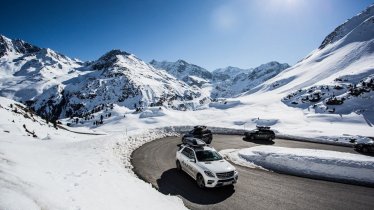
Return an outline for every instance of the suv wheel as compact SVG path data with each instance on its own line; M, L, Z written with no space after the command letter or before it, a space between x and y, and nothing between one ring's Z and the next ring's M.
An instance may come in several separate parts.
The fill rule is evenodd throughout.
M177 159L176 163L176 167L178 171L182 171L182 168L180 163Z
M205 186L205 184L204 179L201 174L198 174L197 177L196 181L199 188L204 188Z
M364 153L368 153L369 151L367 147L365 146L363 147L362 148L362 152Z
M255 139L254 135L250 135L249 138L251 140L255 140Z

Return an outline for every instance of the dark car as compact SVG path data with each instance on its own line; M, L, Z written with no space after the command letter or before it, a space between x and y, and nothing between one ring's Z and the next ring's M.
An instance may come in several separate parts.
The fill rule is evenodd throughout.
M191 137L186 137L185 136L184 141L183 143L188 145L192 147L201 147L206 146L206 143L203 141L197 138ZM184 144L180 145L181 146Z
M187 137L191 137L200 139L206 143L206 144L210 144L212 141L213 136L211 130L207 129L207 127L205 126L195 126L193 130L190 131L182 137L182 142L185 143L186 143L185 140Z
M355 143L354 147L356 151L358 151L364 153L374 153L374 143L372 140L371 142L359 143Z
M260 139L268 140L270 141L274 139L275 138L275 134L274 131L271 130L270 127L262 127L258 126L257 129L250 131L244 133L245 137L245 139L251 140Z

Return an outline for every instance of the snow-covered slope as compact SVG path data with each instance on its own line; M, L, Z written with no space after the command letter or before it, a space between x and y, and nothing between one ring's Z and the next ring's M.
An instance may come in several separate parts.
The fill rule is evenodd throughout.
M118 50L112 50L100 58L84 68L85 72L90 72L64 82L63 84L52 87L36 98L33 106L38 113L45 115L51 113L55 116L65 117L76 116L85 116L102 109L112 104L115 104L133 109L151 106L162 106L180 110L194 109L209 99L196 87L192 87L180 81L166 72L158 70L129 53Z
M319 49L323 49L324 48L328 45L334 43L350 33L356 28L364 22L372 18L374 9L373 6L369 6L368 8L361 13L357 15L346 21L346 22L339 26L331 33L325 38L319 47ZM370 35L366 33L366 36L370 37Z
M374 104L372 82L374 74L374 4L363 12L349 20L340 26L324 40L320 48L315 50L300 62L259 86L252 93L261 94L269 91L277 96L283 97L283 102L291 106L312 110L319 112L346 114L354 112L363 114L370 122L373 122L374 108Z
M287 63L282 64L274 61L259 66L253 69L247 70L248 71L237 69L227 68L226 71L219 70L219 75L233 75L225 80L221 80L216 79L215 81L214 88L211 94L213 98L222 97L226 98L236 96L240 94L250 90L255 87L261 84L271 78L277 75L282 71L290 67ZM226 77L219 77L223 79ZM216 72L214 75L218 75Z
M187 63L187 62L183 60L179 60L175 62L170 62L164 61L160 62L155 60L153 60L149 63L153 66L158 69L163 69L167 71L167 72L190 85L196 85L200 87L204 84L211 81L213 76L211 72L199 66L193 64Z
M113 135L89 135L72 133L63 129L56 129L50 124L30 112L27 108L15 101L0 97L0 175L0 209L27 209L31 210L50 209L149 209L149 205L154 209L184 209L183 202L178 198L161 194L149 184L139 179L125 166L130 164L128 160L123 157L124 153L131 153L132 148L148 140L165 135L160 132L149 134L145 133L136 137L132 134L133 138ZM88 133L93 133L89 129L80 128ZM113 149L121 145L121 152ZM143 202L145 197L148 202Z

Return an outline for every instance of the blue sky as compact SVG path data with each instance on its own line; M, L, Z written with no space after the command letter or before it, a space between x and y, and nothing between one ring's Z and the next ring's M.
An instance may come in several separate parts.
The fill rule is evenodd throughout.
M121 49L135 54L140 58L146 61L153 59L174 61L180 59L202 66L210 70L231 65L245 68L254 67L272 60L287 62L292 65L319 46L326 35L343 22L372 4L374 0L230 0L135 0L131 1L109 0L82 0L78 1L64 0L36 0L32 1L12 0L1 0L0 33L11 38L19 38L42 47L48 47L64 54L84 60L92 60L96 59L111 49Z

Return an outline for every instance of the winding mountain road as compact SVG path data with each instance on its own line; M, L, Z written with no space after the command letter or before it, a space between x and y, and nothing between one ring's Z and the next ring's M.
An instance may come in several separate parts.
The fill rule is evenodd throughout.
M374 188L346 184L298 177L255 169L251 169L235 165L240 175L238 183L234 186L212 189L199 189L196 185L195 181L185 173L179 172L175 169L175 153L180 143L180 137L169 137L162 139L153 141L144 145L132 153L132 163L134 167L134 171L139 177L148 182L158 189L161 193L166 194L176 195L183 199L186 206L191 209L299 209L374 209ZM263 141L252 142L244 141L241 136L230 135L214 135L212 146L218 150L227 149L234 149L245 148L264 144ZM305 148L331 150L345 152L356 153L352 148L322 144L278 139L271 143L266 143L276 146L295 148Z

